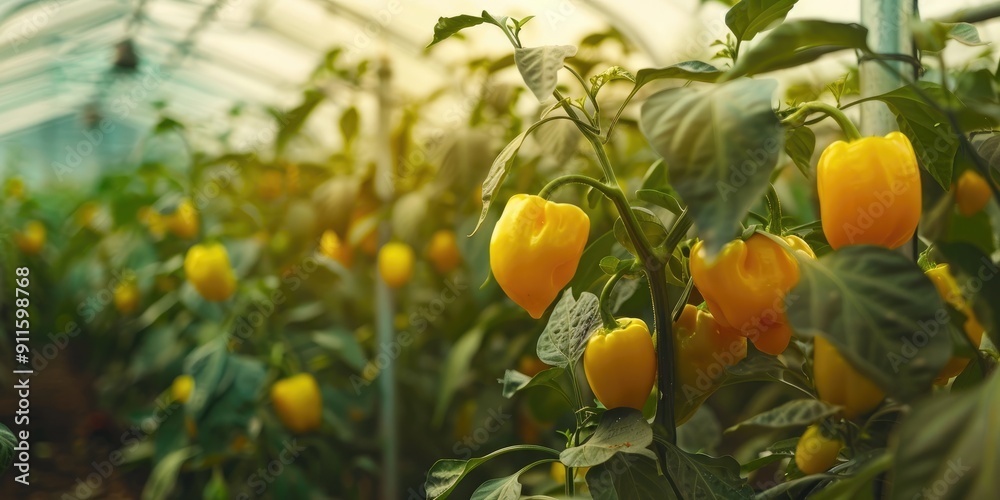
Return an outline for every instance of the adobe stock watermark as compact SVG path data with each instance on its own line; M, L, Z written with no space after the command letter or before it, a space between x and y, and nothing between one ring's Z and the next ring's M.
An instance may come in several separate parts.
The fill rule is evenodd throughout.
M926 346L929 341L939 333L947 331L947 326L950 322L950 316L947 306L935 311L932 319L926 320L917 320L918 329L900 340L899 352L889 352L887 357L894 372L899 373L901 366L913 360L920 352L920 348ZM980 265L975 275L959 285L959 292L963 297L974 295L982 289L984 283L994 279L1000 272L1000 268L986 257L980 260Z
M145 419L137 425L133 425L120 436L121 447L110 452L106 460L92 462L91 467L94 471L83 477L76 479L75 488L71 493L64 493L59 500L87 500L102 492L101 487L114 473L117 467L121 466L130 451L148 439L160 426L167 419L183 406L167 396L163 396L156 401L156 407L151 416Z
M448 280L444 282L445 286L436 297L409 315L410 324L414 332L406 331L399 332L393 341L384 343L378 348L378 353L362 370L361 377L353 373L350 378L350 382L356 394L360 394L362 389L370 385L380 374L385 367L399 358L405 348L411 345L415 335L423 334L430 325L434 321L464 292L468 289L468 284L459 280Z
M5 44L12 46L15 53L20 53L22 46L26 44L48 25L53 18L69 0L49 0L41 2L30 10L30 14L20 19L4 31L3 38Z
M307 448L298 445L296 439L291 440L293 441L283 440L283 449L278 453L278 457L272 460L264 467L260 467L247 478L246 486L236 498L240 500L250 500L264 494L270 484L274 482L281 474L285 472L285 468L293 463Z
M971 470L970 466L962 465L960 458L946 462L948 467L941 476L932 482L929 486L925 487L918 493L913 496L914 500L926 499L927 500L937 500L945 497L948 492L965 474Z

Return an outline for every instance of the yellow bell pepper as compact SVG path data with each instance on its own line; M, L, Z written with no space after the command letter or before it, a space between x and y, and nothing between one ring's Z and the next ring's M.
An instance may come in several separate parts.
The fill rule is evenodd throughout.
M843 446L843 442L836 438L825 436L820 426L815 424L808 427L796 445L795 462L800 471L808 475L821 473L827 471L836 463L839 452Z
M194 387L194 380L192 376L188 375L181 375L175 378L171 386L171 395L174 400L182 404L186 403L189 399Z
M567 285L574 275L587 242L590 228L589 218L580 208L573 205L551 202L535 195L517 194L510 198L494 229L490 243L490 265L494 277L507 295L536 319L540 318L562 289Z
M969 304L964 298L958 285L951 273L947 264L941 264L925 272L934 284L938 292L944 300L966 316L966 320L963 326L964 332L974 346L979 347L985 330L978 320ZM951 378L961 373L970 362L970 358L960 357L952 357L939 373L934 383L938 385L944 385Z
M174 213L164 217L167 229L176 236L186 239L193 239L198 235L199 229L199 216L192 202L185 198L178 206Z
M825 402L843 407L842 414L848 418L853 418L868 412L878 406L885 396L883 392L877 386L854 369L842 356L833 345L822 337L816 335L814 343L813 363L814 379L819 399Z
M714 317L721 327L746 337L762 352L773 355L783 353L793 335L786 316L785 295L797 284L800 275L796 259L779 244L762 234L754 234L745 241L738 239L727 244L711 263L700 240L691 250L690 267L694 284L701 293ZM815 255L805 242L795 235L783 238L794 249L814 259Z
M35 255L39 253L46 243L47 235L45 226L40 221L30 221L25 226L24 231L15 233L15 242L22 253L29 255Z
M331 230L325 230L321 237L319 248L321 254L339 263L345 267L350 267L353 260L353 253L351 248L338 237L337 233Z
M917 160L911 144L903 133L893 132L884 137L869 137L849 142L837 141L826 148L821 155L817 168L817 182L823 231L832 248L836 249L853 244L871 244L895 249L912 238L921 214L921 185Z
M956 185L955 197L959 212L966 217L971 216L982 210L988 203L992 195L988 181L975 171L971 169L963 171Z
M186 278L199 293L208 301L224 301L232 295L236 287L236 280L225 247L217 243L197 244L191 247L185 257L184 266Z
M587 380L596 397L606 408L631 407L641 411L654 384L657 366L656 353L648 327L642 320L633 318L618 319L618 327L612 331L602 328L593 334L588 341L584 354L584 367Z
M139 304L140 296L140 291L133 280L123 280L116 285L113 291L113 301L117 310L123 314L129 314L135 311Z
M456 234L452 231L443 229L435 232L432 236L427 249L427 255L433 266L439 273L444 274L450 273L460 265L462 260L457 244Z
M701 405L718 387L725 372L725 368L734 365L746 357L747 347L747 339L731 330L723 330L709 311L700 310L693 305L686 304L678 321L673 324L675 371L676 380L674 389L675 411L675 421L678 426L687 421Z
M413 273L415 257L412 248L404 243L392 242L385 245L381 248L378 254L378 268L380 276L390 288L397 289L408 283L412 277Z
M322 420L322 399L319 387L314 377L306 372L276 381L272 386L270 396L278 417L287 428L296 433L305 433L319 428Z

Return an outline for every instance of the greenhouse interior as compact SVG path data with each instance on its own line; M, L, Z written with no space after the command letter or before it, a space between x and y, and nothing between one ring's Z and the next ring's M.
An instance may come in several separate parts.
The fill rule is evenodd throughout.
M1000 54L1000 3L984 0L525 0L412 2L396 0L1 0L0 13L0 499L97 499L598 499L994 499L1000 489Z

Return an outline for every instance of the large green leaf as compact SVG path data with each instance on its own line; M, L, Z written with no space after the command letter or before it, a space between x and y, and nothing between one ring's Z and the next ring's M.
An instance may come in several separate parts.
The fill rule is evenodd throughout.
M598 297L588 292L581 293L579 300L573 297L572 289L567 288L557 303L537 343L537 354L540 360L549 365L564 368L572 368L583 354L590 335L601 323Z
M607 462L591 468L586 474L586 481L594 500L668 500L677 498L671 486L666 477L660 474L655 461L640 455L632 454L616 453Z
M514 56L516 66L521 74L523 79L528 87L540 102L550 100L558 82L558 73L563 67L565 59L576 54L577 47L569 45L547 46L525 48L516 48Z
M429 47L454 35L465 28L476 26L486 21L482 16L460 15L452 17L440 17L434 28L434 35L433 39L428 46Z
M568 467L583 467L599 465L606 462L617 453L639 454L655 460L655 455L647 447L653 442L653 430L640 411L630 408L616 408L607 411L602 415L600 423L592 436L583 444L563 450L560 455L560 461Z
M662 68L647 68L639 70L635 76L635 85L632 92L633 95L642 87L651 82L662 79L678 79L712 83L719 79L723 74L719 69L712 65L701 61L693 60L686 61Z
M787 21L772 31L749 51L741 55L734 66L727 75L727 80L740 76L757 74L796 66L810 62L826 54L845 49L866 49L867 28L857 24L845 24L814 20Z
M471 500L516 500L520 497L522 486L519 481L519 472L506 477L493 479L486 481L479 486L472 495Z
M688 453L668 443L660 443L664 448L666 456L665 471L670 477L685 500L706 499L753 499L753 490L740 475L740 465L736 460L729 456L717 457Z
M729 428L727 432L746 426L754 426L774 428L782 428L808 425L828 416L836 414L840 410L840 406L833 406L817 399L799 399L793 400L754 416Z
M642 108L641 119L642 130L651 145L665 160L672 184L688 207L709 253L714 254L737 234L739 222L766 191L770 174L776 163L784 142L784 131L770 105L777 83L772 80L739 79L702 90L689 88L668 89L651 96Z
M932 283L915 264L898 253L882 247L859 245L842 248L817 260L799 259L801 274L800 282L790 291L786 300L788 318L793 328L798 334L809 337L820 335L830 341L852 366L887 393L907 402L930 390L931 382L950 357L951 345L948 329L950 319L947 309Z
M515 451L538 451L556 455L556 451L549 448L532 445L518 445L501 449L484 456L467 460L451 459L440 459L428 471L424 487L427 500L434 500L447 498L462 479L474 469L498 456Z
M815 147L816 140L814 132L808 127L803 126L787 130L785 137L786 139L784 149L785 152L804 176L809 178L811 169L811 160Z
M467 379L467 373L474 357L475 353L479 350L485 330L478 327L467 332L457 341L449 352L444 362L439 390L432 421L434 426L440 426L453 394Z
M758 33L773 27L782 21L798 0L741 0L728 11L725 18L725 22L738 40L752 40Z
M891 499L927 498L932 491L934 498L952 499L994 498L1000 487L1000 476L997 472L1000 461L1000 424L1000 372L995 372L986 382L974 389L937 396L915 406L899 427L898 432L891 441L895 451Z

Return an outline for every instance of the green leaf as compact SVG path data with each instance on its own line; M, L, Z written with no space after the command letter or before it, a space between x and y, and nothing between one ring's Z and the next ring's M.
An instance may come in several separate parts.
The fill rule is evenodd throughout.
M586 481L594 500L643 500L676 499L674 492L666 477L660 474L655 461L643 456L634 454L616 453L607 462L590 468L586 475Z
M16 453L15 449L17 442L13 432L4 424L0 422L0 476L11 466L14 461Z
M449 352L444 362L444 367L441 373L438 395L432 420L434 426L437 427L441 425L452 396L459 387L466 382L470 364L481 345L485 330L480 327L476 327L466 333L456 342Z
M142 493L142 500L159 500L167 498L175 486L178 474L183 463L196 454L199 450L195 447L186 447L174 451L161 460L152 471Z
M579 300L573 298L572 288L567 288L553 310L537 344L537 354L540 360L549 365L567 368L573 367L583 354L589 336L601 323L599 311L599 298L590 292L581 292Z
M606 462L617 453L639 454L655 461L655 455L647 447L652 443L653 437L652 428L639 411L632 408L616 408L605 411L592 437L579 446L568 448L560 453L560 460L566 467L583 467L599 465Z
M863 99L857 101L878 100L884 102L894 114L900 131L910 140L920 165L932 176L943 189L948 190L951 184L953 166L960 141L953 133L947 116L928 103L911 86L907 85L884 94ZM958 100L937 83L924 81L916 82L922 91L939 104L946 107Z
M701 61L693 60L686 61L662 68L647 68L639 70L636 74L635 81L635 85L632 92L633 95L642 87L651 82L662 79L679 79L710 83L717 81L724 74L719 69L712 65Z
M357 136L359 124L359 114L357 110L354 106L351 106L342 114L339 120L339 126L342 137L345 144L350 144Z
M516 445L497 450L485 456L467 460L449 459L438 460L428 471L424 487L427 500L434 500L447 498L462 479L476 468L492 459L504 454L515 451L539 451L555 455L556 451L546 447L531 445Z
M481 24L486 21L483 17L467 15L461 15L453 17L440 17L434 28L434 35L433 39L427 47L430 47L454 35L463 29L475 26Z
M891 440L895 456L892 471L893 483L890 499L907 499L925 497L933 490L935 497L952 499L993 498L1000 487L1000 476L996 472L1000 459L1000 427L997 423L997 417L1000 413L1000 372L995 372L988 380L975 389L940 395L916 405L899 426L898 431Z
M648 141L665 160L672 184L688 207L709 254L713 255L737 234L739 222L766 191L770 174L776 163L784 141L784 132L770 104L777 84L774 80L740 79L703 90L677 88L665 90L651 96L641 109L641 128Z
M641 207L632 207L640 229L646 236L651 246L655 249L663 245L666 241L668 233L661 220L653 213L649 210ZM614 233L617 241L633 255L637 256L637 252L621 218L618 218L614 225Z
M619 66L613 66L600 73L590 78L591 87L590 92L591 96L596 97L600 89L606 84L612 81L619 80L627 80L635 83L635 76L629 71Z
M915 19L912 26L914 37L920 50L934 52L942 51L946 46L947 40L951 39L968 46L976 46L987 45L980 38L977 28L973 25L968 23L944 23L936 21Z
M531 377L518 371L509 369L505 371L504 378L498 381L502 384L502 395L506 398L511 398L515 393L529 388L545 386L554 388L561 391L563 389L558 385L557 381L565 372L565 368L553 367L544 370Z
M600 260L600 266L606 275L613 275L620 271L629 267L635 262L631 259L625 260L619 259L613 256L606 256Z
M519 482L520 473L516 473L506 477L488 480L481 484L472 495L471 500L516 500L520 497L522 486Z
M578 266L577 273L567 287L581 292L593 290L597 287L602 286L607 277L599 265L605 256L612 254L621 259L628 258L626 251L616 246L617 241L613 231L609 231L601 236L592 240L585 250Z
M740 464L730 456L716 457L699 454L690 454L669 443L661 443L665 449L666 461L663 465L665 470L685 499L750 499L754 496L752 488L740 476Z
M312 333L311 338L314 343L318 346L332 351L338 354L343 361L351 368L357 371L361 371L366 365L368 361L366 357L363 349L353 334L345 330L337 329L324 332L319 331Z
M828 53L846 49L866 50L867 28L857 24L845 24L811 20L785 22L772 31L749 51L739 56L738 61L727 75L727 80L740 76L758 74L796 66L810 62Z
M304 92L302 104L293 109L284 113L276 112L272 112L279 122L279 128L275 142L276 149L279 153L283 151L288 142L292 137L297 135L311 114L316 108L326 97L325 93L316 89L309 89Z
M843 247L815 261L805 258L799 260L801 279L786 297L788 319L795 332L804 337L822 336L831 342L853 367L887 393L906 403L930 391L931 382L951 356L951 342L947 329L950 321L948 311L932 283L915 264L898 253L885 248L867 245Z
M857 499L866 491L870 492L877 477L890 468L893 462L893 458L891 454L884 452L861 465L859 470L852 476L842 479L811 496L810 500L835 500L847 498Z
M558 82L558 73L563 67L565 59L576 54L577 47L569 45L547 46L515 49L515 64L527 86L541 103L550 100Z
M822 401L814 399L797 399L766 411L728 428L725 432L730 432L745 426L754 426L774 428L783 428L809 425L826 417L835 414L840 410L839 406L830 405Z
M798 0L742 0L731 8L725 16L725 22L738 40L752 40L758 33L769 29L784 20L786 16Z
M810 178L811 164L811 160L815 147L816 140L814 132L806 126L802 126L788 130L785 134L785 140L784 151L789 157L800 171L806 178Z
M654 189L641 189L636 192L638 199L647 202L665 209L678 216L684 210L680 203L672 194Z

